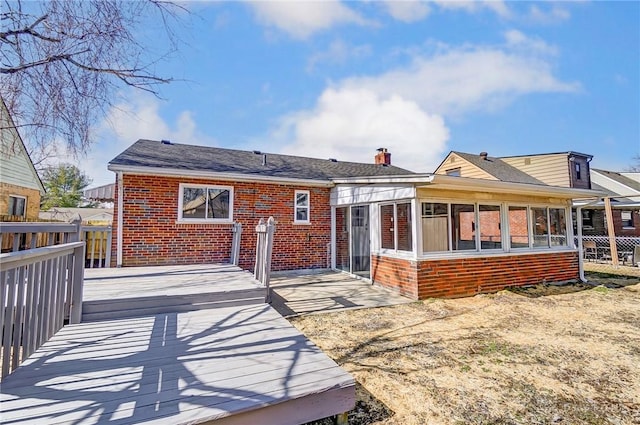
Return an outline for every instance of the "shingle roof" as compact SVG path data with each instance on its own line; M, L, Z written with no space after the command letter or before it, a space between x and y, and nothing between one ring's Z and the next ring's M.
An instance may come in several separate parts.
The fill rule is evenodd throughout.
M140 139L111 161L109 165L120 166L147 167L181 170L214 172L296 179L321 180L328 180L335 178L414 174L413 172L394 166L385 166L373 164L336 161L287 155L212 147L160 142ZM266 162L262 164L266 154Z
M452 151L454 153L470 163L476 166L501 181L517 183L540 184L544 184L543 182L516 168L510 165L498 158L487 156L485 160L478 155L460 152Z
M592 169L592 171L595 171L611 179L636 191L640 191L640 183L619 173L600 169Z

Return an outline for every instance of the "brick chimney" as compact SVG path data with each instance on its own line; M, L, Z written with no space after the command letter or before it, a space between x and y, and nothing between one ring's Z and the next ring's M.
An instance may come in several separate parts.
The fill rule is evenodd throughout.
M381 164L382 165L391 165L391 155L387 150L387 148L378 148L377 150L378 152L375 157L375 164L377 165Z

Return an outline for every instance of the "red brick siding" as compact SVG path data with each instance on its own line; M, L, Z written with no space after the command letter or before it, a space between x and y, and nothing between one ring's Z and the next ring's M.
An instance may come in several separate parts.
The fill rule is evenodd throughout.
M156 176L124 175L123 266L182 264L193 264L229 261L232 235L231 224L205 224L177 223L177 209L180 183L233 186L233 220L243 224L243 229L240 253L240 267L251 270L255 260L255 226L260 218L274 217L277 223L273 253L272 270L283 270L307 268L322 268L327 266L326 252L330 237L330 223L329 189L292 186L277 184L236 182ZM294 225L294 190L310 190L310 225ZM117 201L114 213L114 236L117 228ZM116 259L116 237L112 246L112 258Z
M416 299L424 299L432 297L458 297L471 296L481 293L495 292L509 287L548 282L572 280L579 278L578 259L576 252L533 254L456 259L426 260L417 261L372 255L372 278L374 282Z

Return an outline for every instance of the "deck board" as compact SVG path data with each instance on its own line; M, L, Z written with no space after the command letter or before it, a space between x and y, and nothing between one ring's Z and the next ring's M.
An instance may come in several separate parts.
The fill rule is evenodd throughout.
M66 326L31 356L15 372L4 379L0 391L2 424L138 424L185 424L214 423L235 424L260 423L278 425L299 423L343 412L352 408L355 400L354 379L268 305L254 304L185 312L171 312L134 318L89 322ZM231 277L229 281L211 283L211 274L199 268L175 269L165 278L147 269L143 279L168 280L169 291L180 292L172 278L187 282L192 291L198 291L194 276L208 275L207 289L212 286L232 290L253 285L243 272L219 268L216 276ZM139 294L131 289L130 272L118 270L113 288L108 291L108 277L99 277L100 290L88 291L88 298L95 300L115 294L124 298Z

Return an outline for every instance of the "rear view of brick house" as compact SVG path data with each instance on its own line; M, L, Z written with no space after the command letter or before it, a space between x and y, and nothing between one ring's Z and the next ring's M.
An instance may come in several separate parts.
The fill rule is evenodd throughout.
M413 298L466 296L499 290L506 287L579 278L579 256L574 243L571 209L573 199L597 197L599 193L588 189L551 186L511 167L500 179L461 176L454 173L419 174L391 165L391 153L381 147L370 164L178 144L167 141L140 140L110 162L109 169L116 173L116 194L112 256L116 266L225 263L230 259L233 222L242 223L243 229L239 266L251 270L255 260L255 238L252 230L260 218L274 217L277 223L272 270L296 270L330 268L352 274Z

